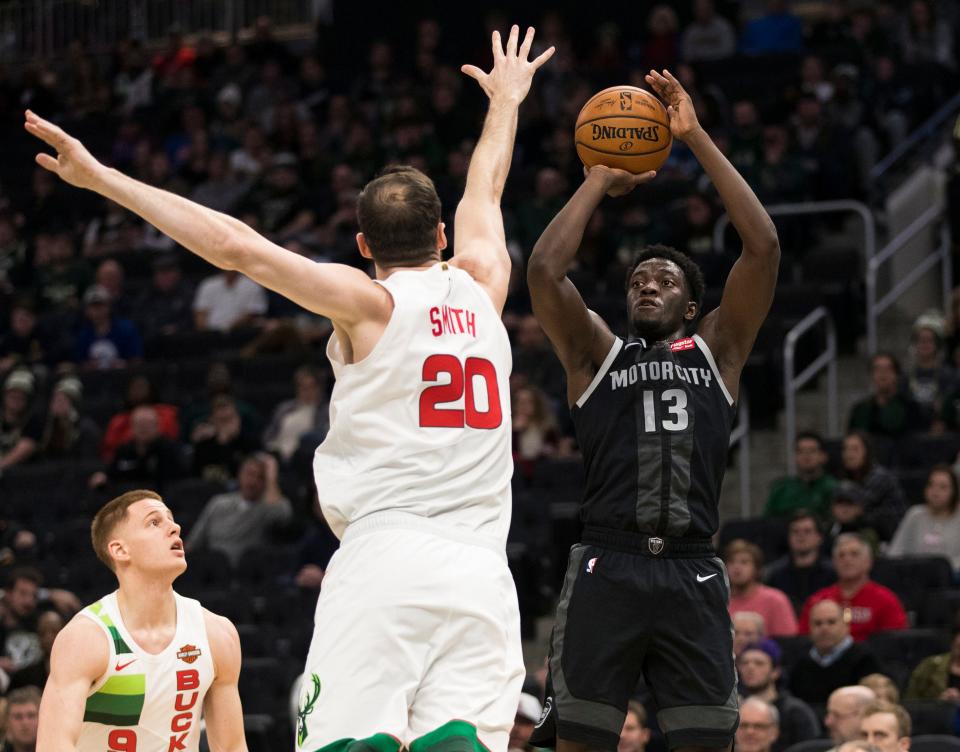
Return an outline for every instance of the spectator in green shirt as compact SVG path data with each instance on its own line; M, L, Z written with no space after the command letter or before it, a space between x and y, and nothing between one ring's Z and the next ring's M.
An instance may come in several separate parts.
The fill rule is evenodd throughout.
M827 515L832 494L837 483L836 479L825 472L828 459L822 437L815 432L802 432L796 437L795 448L796 475L782 478L774 482L763 514L774 517L790 517L797 509L806 509L814 512L823 520Z
M900 389L902 369L896 357L890 353L880 352L873 356L870 362L871 384L871 395L854 404L850 417L848 430L860 430L872 435L879 435L897 437L910 432L923 431L928 428L917 403Z

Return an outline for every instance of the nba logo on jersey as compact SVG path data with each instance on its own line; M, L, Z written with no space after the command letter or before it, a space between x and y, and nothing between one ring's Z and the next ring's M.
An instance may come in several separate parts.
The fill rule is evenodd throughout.
M683 351L693 349L697 346L693 338L684 338L674 341L670 346L670 350L673 352Z
M588 561L586 569L586 574L592 574L594 571L595 565L597 561L597 557L593 557Z

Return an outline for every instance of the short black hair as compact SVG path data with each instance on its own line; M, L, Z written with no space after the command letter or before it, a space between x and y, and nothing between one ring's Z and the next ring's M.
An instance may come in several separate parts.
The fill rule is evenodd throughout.
M648 260L656 258L664 259L675 263L682 271L692 300L696 303L699 315L705 288L704 276L701 269L688 255L674 248L660 244L651 244L637 252L627 270L625 280L625 289L629 289L630 280L638 265Z
M807 440L811 440L817 442L818 446L821 450L825 450L825 445L823 437L818 433L814 431L802 431L797 434L795 440L795 446L798 446L800 441Z
M798 508L793 511L790 517L788 524L788 530L795 523L801 521L808 520L812 520L819 535L823 535L823 529L819 518L814 512L806 508Z
M869 365L871 370L878 359L884 358L889 360L895 372L898 377L902 375L902 368L899 360L895 354L889 351L884 351L882 350L877 352L870 358Z

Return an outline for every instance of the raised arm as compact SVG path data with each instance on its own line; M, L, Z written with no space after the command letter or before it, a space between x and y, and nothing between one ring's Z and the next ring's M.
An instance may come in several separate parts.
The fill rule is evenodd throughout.
M651 179L655 173L651 172L638 175L600 165L589 170L585 181L549 225L535 245L528 263L527 277L534 313L554 347L567 373L568 401L572 404L584 392L611 348L615 338L601 318L590 311L566 273L573 264L587 224L605 194L622 197L637 185Z
M511 267L511 262L507 251L500 202L511 163L517 126L519 106L528 93L534 73L553 55L554 47L550 48L532 61L527 60L534 37L534 29L529 27L518 51L519 26L513 25L505 53L499 32L494 31L492 37L494 65L489 74L472 65L464 65L461 71L477 80L489 98L489 107L482 132L473 154L467 176L465 192L456 212L454 264L468 271L490 296L497 310L501 312L506 299Z
M75 752L81 731L88 692L94 684L107 670L110 652L106 637L102 630L85 616L77 615L56 637L50 659L50 673L44 689L40 707L37 743L36 749L45 752Z
M674 76L666 70L661 74L651 70L645 79L666 103L673 136L685 142L694 154L715 186L722 202L743 243L741 254L728 276L719 307L704 318L699 327L699 332L716 357L722 375L730 393L736 395L741 371L752 348L758 332L771 306L776 285L779 265L780 249L775 226L754 192L700 126L691 99Z
M209 744L211 752L246 752L247 748L244 731L242 707L238 687L238 683L241 666L241 652L239 636L233 624L225 618L204 610L204 619L213 656L215 677L204 699L204 713Z
M37 154L36 163L56 174L69 184L96 192L132 211L181 245L220 268L237 270L309 310L332 319L349 330L355 325L371 320L386 322L392 310L392 299L382 287L373 283L362 271L345 265L316 263L274 244L238 220L169 192L144 184L99 163L80 142L55 125L27 110L25 130L56 149L57 157L45 153Z

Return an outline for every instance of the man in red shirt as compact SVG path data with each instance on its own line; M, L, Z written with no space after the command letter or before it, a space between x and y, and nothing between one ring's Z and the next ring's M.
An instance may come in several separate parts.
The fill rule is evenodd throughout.
M870 545L858 535L850 533L838 536L833 549L833 562L838 578L837 584L821 589L809 597L803 608L800 619L799 630L801 634L809 634L809 617L811 606L820 601L829 599L838 602L844 609L844 619L849 626L851 635L856 642L861 642L878 631L904 629L908 627L906 614L897 596L887 588L869 579L873 561Z

